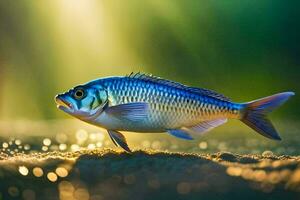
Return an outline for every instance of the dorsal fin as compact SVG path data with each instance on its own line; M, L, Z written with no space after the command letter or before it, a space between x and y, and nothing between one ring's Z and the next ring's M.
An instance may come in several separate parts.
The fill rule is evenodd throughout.
M141 72L135 73L132 72L132 73L126 76L129 78L138 79L158 83L169 86L185 90L202 95L211 96L209 97L214 97L214 98L226 101L230 101L231 100L227 97L226 97L223 95L211 90L201 88L191 87L184 85L180 83L168 80L149 74L150 75L139 73Z

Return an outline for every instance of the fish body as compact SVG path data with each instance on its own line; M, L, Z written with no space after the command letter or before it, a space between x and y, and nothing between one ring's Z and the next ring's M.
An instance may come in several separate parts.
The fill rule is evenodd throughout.
M230 102L228 99L218 96L210 95L210 96L197 90L194 91L178 84L168 84L161 82L156 79L152 80L140 78L124 77L114 77L110 78L101 79L91 83L92 84L101 84L107 89L110 106L139 102L147 103L148 107L146 116L140 119L138 123L134 121L120 120L117 118L112 118L104 112L100 114L98 118L95 119L95 123L98 124L107 129L112 129L122 131L149 132L163 132L169 129L174 129L182 127L191 127L196 125L203 121L207 121L222 118L238 118L242 105Z
M105 128L108 132L115 144L120 146L129 151L125 138L119 131L146 132L167 132L174 136L184 139L193 139L192 134L196 134L200 135L224 123L229 119L239 119L261 134L272 139L280 139L279 135L271 123L266 117L266 114L286 101L291 96L295 94L291 92L280 93L269 97L246 103L238 103L232 102L229 98L210 90L186 86L179 83L152 76L137 73L122 77L112 77L104 78L92 81L83 85L80 85L63 94L57 95L56 100L59 108L67 113L91 124Z

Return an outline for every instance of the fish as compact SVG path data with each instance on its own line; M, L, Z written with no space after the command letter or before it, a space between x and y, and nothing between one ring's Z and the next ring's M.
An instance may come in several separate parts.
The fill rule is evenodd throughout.
M56 95L55 99L57 108L72 116L90 124L106 129L109 136L114 144L121 147L127 152L131 152L125 137L121 132L157 133L161 133L165 132L180 139L191 140L195 139L195 137L203 135L214 128L226 123L228 119L236 119L241 121L261 135L274 140L281 140L279 134L267 116L272 111L281 105L294 95L294 92L284 92L245 103L237 103L232 101L227 97L212 90L187 86L183 84L151 75L139 73L131 73L131 75L107 77L94 80L77 86L64 93Z

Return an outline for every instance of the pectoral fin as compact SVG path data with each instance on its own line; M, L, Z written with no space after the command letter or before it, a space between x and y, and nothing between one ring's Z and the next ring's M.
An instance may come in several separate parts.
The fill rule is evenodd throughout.
M181 129L170 129L172 130L167 130L168 133L176 137L187 140L193 140L193 137L187 132Z
M148 114L148 103L138 102L136 103L130 103L117 105L109 107L105 111L107 114L120 119L121 120L127 120L137 122L142 120L146 118Z
M120 132L112 130L107 130L109 135L111 138L113 142L116 146L118 145L124 149L125 151L130 152L132 151L129 148L125 138Z

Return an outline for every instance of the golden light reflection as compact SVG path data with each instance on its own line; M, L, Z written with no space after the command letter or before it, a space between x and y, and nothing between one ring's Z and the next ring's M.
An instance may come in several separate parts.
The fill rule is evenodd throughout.
M143 148L150 148L151 144L150 141L146 140L145 139L142 143Z
M68 176L68 172L65 168L61 167L57 167L59 168L56 168L55 173L60 177L64 177Z
M48 151L48 146L42 146L42 151Z
M280 176L282 181L286 181L289 180L290 176L292 173L292 171L288 169L284 169L279 172L279 176Z
M203 150L207 149L208 145L207 142L203 141L199 143L199 148Z
M63 143L61 144L59 144L59 150L64 151L67 149L67 145Z
M271 172L268 174L267 181L272 184L276 184L280 182L281 180L280 173L278 171L275 171Z
M255 169L249 168L251 167L246 165L242 167L234 166L229 166L226 170L227 174L231 176L240 176L245 179L261 183L260 187L258 188L265 192L270 192L274 189L274 185L276 185L280 183L280 182L284 182L288 181L286 185L287 188L295 189L294 187L300 183L300 170L296 170L292 175L292 171L288 169L276 170L269 172L267 170L261 169ZM263 164L259 163L258 162L258 166L262 165L266 168L268 168L272 166L276 166L278 167L283 165L283 163L277 164L280 162L276 161L273 161L277 163L273 164L269 159L267 162L263 162Z
M33 168L33 172L34 176L39 177L43 176L44 173L42 168L38 167L34 167L36 168Z
M88 139L88 133L87 131L83 129L79 129L76 133L76 138L78 143L80 144L84 142Z
M48 180L52 182L56 182L58 178L56 174L53 172L49 172L47 175Z
M58 133L55 138L58 143L66 143L67 142L68 136L66 134L62 133Z
M46 146L50 146L51 144L51 139L47 138L46 137L43 141L43 144Z
M30 150L30 145L29 144L25 144L24 147L25 150Z
M152 148L157 150L158 149L162 148L161 147L161 142L157 140L155 140L151 145Z
M226 171L228 175L233 176L240 176L242 172L242 168L238 167L228 167Z
M98 148L102 147L103 145L103 143L101 142L97 142L96 145Z
M96 148L96 145L94 144L88 144L88 147L86 147L90 150L92 150Z
M19 166L19 170L18 168L20 174L24 176L27 176L29 172L28 168L24 166Z
M85 188L79 188L75 190L74 195L75 199L86 200L88 200L90 195L89 194L88 190Z
M90 133L89 138L91 139L89 140L96 141L103 141L105 137L103 133L101 132L98 132L94 133Z
M8 148L9 146L10 145L6 142L5 141L2 145L3 148Z
M62 200L66 200L73 199L73 194L75 190L75 189L71 182L65 181L61 181L58 186L60 199Z
M266 172L263 170L255 170L253 173L253 178L256 182L257 181L261 182L265 180L267 176Z
M77 144L72 144L71 147L71 151L76 151L80 150L80 146Z
M253 174L254 176L253 170L249 168L245 169L242 171L242 172L241 176L245 179L249 180L253 179Z
M294 188L296 188L300 182L300 169L298 169L296 170L292 173L288 182L287 183L287 187ZM299 187L298 190L300 191Z
M22 143L20 139L16 139L15 142L16 145L21 145L21 143Z
M275 156L274 155L274 153L272 151L268 150L264 151L262 154L262 156L267 157Z

